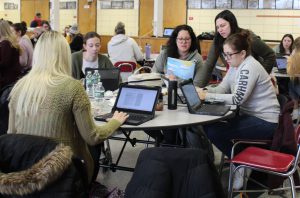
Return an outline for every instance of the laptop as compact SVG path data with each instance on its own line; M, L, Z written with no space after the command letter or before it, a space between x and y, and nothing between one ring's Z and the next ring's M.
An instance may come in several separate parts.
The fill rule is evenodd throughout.
M287 58L285 57L276 57L276 61L277 65L278 73L282 73L285 74L286 72L287 62Z
M101 81L103 86L106 92L108 90L113 91L118 89L119 88L120 80L120 70L117 68L85 68L85 73L86 75L88 71L92 71L92 75L96 69L99 73L101 77ZM86 82L84 82L84 85L86 89Z
M191 79L183 82L179 85L182 92L186 100L189 112L192 114L208 115L215 116L222 116L226 114L230 109L230 106L226 106L223 104L210 104L204 103L201 101Z
M174 31L174 28L164 28L163 37L170 37L171 36L173 31Z
M135 85L121 84L119 90L115 103L112 109L111 113L106 114L95 117L95 120L102 121L106 121L107 118L111 118L113 114L116 110L128 113L129 115L128 119L125 122L125 124L132 125L139 125L150 120L154 118L155 112L155 108L161 88L159 87L152 87Z

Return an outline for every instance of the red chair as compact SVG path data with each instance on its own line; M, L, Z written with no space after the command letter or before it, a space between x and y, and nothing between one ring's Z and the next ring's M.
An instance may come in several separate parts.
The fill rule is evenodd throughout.
M299 163L300 149L300 126L298 126L295 131L295 140L296 138L298 148L297 153L295 156L288 154L278 152L260 148L252 146L247 148L235 156L231 159L230 168L229 182L228 191L228 197L232 198L233 190L233 176L238 169L243 168L250 169L266 173L288 178L290 182L292 197L296 198L295 187L293 175L297 169Z
M113 65L121 70L119 71L121 72L133 72L136 68L137 64L135 62L131 61L120 61L118 62L117 62Z
M271 146L272 142L272 140L262 140L238 139L233 139L231 140L233 144L235 147L240 144L255 145L261 145L262 147L266 147L266 145L267 145ZM220 179L221 178L224 166L224 164L226 164L230 163L230 159L228 159L224 156L226 155L222 153L220 162L218 170L219 174ZM278 94L277 97L280 107L280 111L282 112L284 105L285 105L289 102L289 98L281 94ZM234 156L233 152L232 155L233 156Z
M135 62L131 61L119 61L114 64L114 66L120 69L120 73L122 80L122 82L126 82L128 80L128 76L129 76L133 73L136 68L137 64Z

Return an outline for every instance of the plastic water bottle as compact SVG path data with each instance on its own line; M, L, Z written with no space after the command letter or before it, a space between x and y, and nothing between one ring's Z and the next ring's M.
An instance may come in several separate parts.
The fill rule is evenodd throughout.
M93 76L93 84L96 85L100 82L101 82L101 77L98 71L99 70L95 70Z
M103 102L104 100L104 95L105 91L104 87L103 87L101 82L98 82L96 86L95 85L94 93L94 97L97 103L98 102Z
M151 45L150 44L146 44L145 49L145 59L147 60L151 59Z
M94 93L93 78L93 76L91 72L92 71L88 71L86 77L86 81L85 79L86 83L86 91L88 95L88 96L92 98Z

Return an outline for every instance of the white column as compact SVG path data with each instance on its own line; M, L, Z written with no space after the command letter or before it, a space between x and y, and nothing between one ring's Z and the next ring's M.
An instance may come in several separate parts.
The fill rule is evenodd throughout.
M154 10L153 27L153 35L157 37L159 37L163 36L163 2L165 1L161 0L154 0Z
M60 25L59 18L60 20L59 11L59 0L51 0L50 3L51 1L50 16L50 24L52 28L52 30L60 31L59 29Z

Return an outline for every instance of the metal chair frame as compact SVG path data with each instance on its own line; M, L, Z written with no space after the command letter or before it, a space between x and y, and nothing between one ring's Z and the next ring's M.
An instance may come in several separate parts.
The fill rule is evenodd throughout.
M300 149L300 127L299 125L296 129L297 146L298 150L296 155L291 162L292 162L289 167L287 171L284 172L274 171L266 169L253 166L251 166L244 164L240 164L235 167L234 166L234 159L235 161L234 154L234 149L235 149L237 145L245 143L248 144L248 143L255 144L265 144L267 143L259 142L253 142L241 141L235 144L232 149L231 156L230 171L229 176L228 197L231 198L233 193L233 176L237 170L241 169L242 168L254 170L283 177L287 177L289 179L290 183L290 187L292 194L292 198L296 198L295 186L294 182L293 175L297 169L298 163L299 165ZM249 192L245 190L244 192ZM283 189L287 189L285 188L280 188ZM270 191L270 190L271 189L267 190ZM276 152L279 153L281 152ZM285 154L288 155L290 154Z

